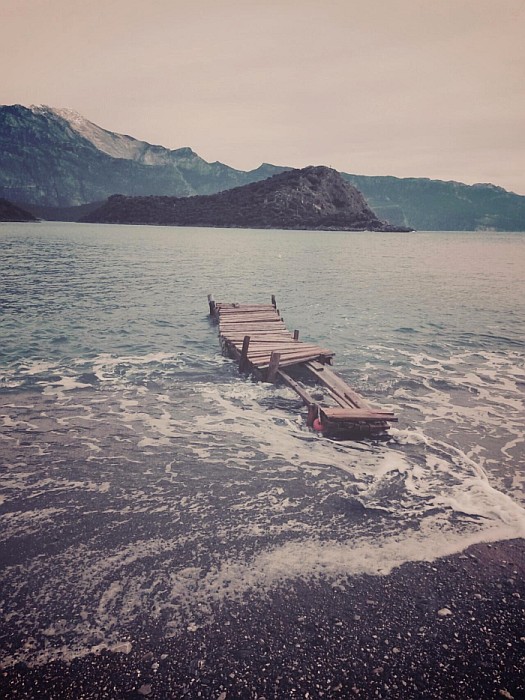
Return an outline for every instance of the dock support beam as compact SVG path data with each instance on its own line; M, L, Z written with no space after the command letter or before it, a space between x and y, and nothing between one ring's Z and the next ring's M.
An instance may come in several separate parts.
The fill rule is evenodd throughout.
M299 395L305 404L309 409L314 405L315 408L316 404L312 396L307 392L305 388L291 377L282 369L278 371L278 376Z
M212 294L208 294L208 300L209 306L210 316L214 316L216 311L216 302L215 302Z
M276 299L275 295L272 294L271 298L271 302L274 308L276 308Z
M267 382L275 383L279 367L280 357L280 353L275 351L274 350L271 354L268 370L267 377Z
M294 333L293 337L294 341L298 341L299 339L299 330L294 330Z
M240 358L239 363L239 372L241 373L245 372L248 368L248 352L250 341L250 336L246 335L243 340L243 344Z

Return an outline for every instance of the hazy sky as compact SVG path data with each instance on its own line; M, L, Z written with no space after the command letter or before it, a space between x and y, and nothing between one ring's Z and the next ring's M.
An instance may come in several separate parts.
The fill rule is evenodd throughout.
M0 103L43 104L74 109L102 127L172 148L190 146L208 161L218 160L242 169L256 168L262 161L297 167L322 163L350 173L427 177L467 182L491 182L525 195L525 0L0 0Z

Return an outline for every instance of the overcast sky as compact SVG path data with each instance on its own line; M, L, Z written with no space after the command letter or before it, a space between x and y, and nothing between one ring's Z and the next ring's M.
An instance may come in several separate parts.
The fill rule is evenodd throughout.
M296 167L322 163L355 174L429 177L470 183L491 182L525 195L525 0L0 0L0 103L41 104L74 109L102 127L172 148L189 146L208 161L218 160L241 169L254 169L263 161Z

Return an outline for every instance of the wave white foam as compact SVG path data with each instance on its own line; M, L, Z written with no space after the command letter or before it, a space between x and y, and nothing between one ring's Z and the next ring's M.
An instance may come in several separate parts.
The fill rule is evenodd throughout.
M22 464L13 459L0 498L47 504L18 512L5 521L4 537L42 536L62 519L93 518L93 498L83 501L79 494L99 494L99 510L117 530L123 521L152 527L152 535L112 545L109 527L107 540L90 539L47 558L30 559L22 566L7 567L3 577L3 596L7 606L17 598L28 576L35 581L34 617L17 612L18 629L29 637L35 626L46 630L47 649L36 642L2 659L4 667L20 659L36 664L54 658L70 658L100 649L132 644L130 632L140 615L163 620L169 633L206 623L212 604L242 597L246 591L264 592L293 579L327 579L344 583L345 577L356 574L384 575L407 561L430 560L459 551L477 542L525 536L525 511L506 491L490 469L479 441L446 439L446 431L433 431L436 420L488 430L493 441L500 411L505 403L516 422L520 407L505 402L518 386L506 380L499 383L503 395L492 393L492 409L483 413L456 400L447 385L434 386L423 365L433 373L437 363L421 357L414 377L426 391L401 401L401 417L420 415L411 425L393 429L390 443L337 443L307 431L300 404L291 390L234 378L214 383L178 381L155 389L131 384L120 370L125 360L132 371L159 362L178 362L177 356L153 354L138 359L98 357L97 376L105 382L100 390L84 385L82 391L68 393L68 381L56 383L57 415L42 417L51 394L44 393L41 406L11 403L4 426L16 457L22 440L33 434L55 468L47 478L38 477L38 460ZM520 444L517 433L500 441L510 459ZM73 458L81 476L72 478L66 475ZM157 531L161 522L169 522L164 538ZM71 641L67 646L59 641L65 633ZM468 375L468 387L474 387L474 378Z

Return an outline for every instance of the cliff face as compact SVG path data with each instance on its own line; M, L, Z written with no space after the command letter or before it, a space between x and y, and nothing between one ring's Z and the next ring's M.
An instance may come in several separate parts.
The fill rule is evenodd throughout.
M99 209L82 219L88 222L256 228L338 230L394 230L389 225L379 220L358 191L344 180L338 172L326 167L320 166L284 172L262 181L229 190L213 195L182 198L160 197L137 197L113 196Z

